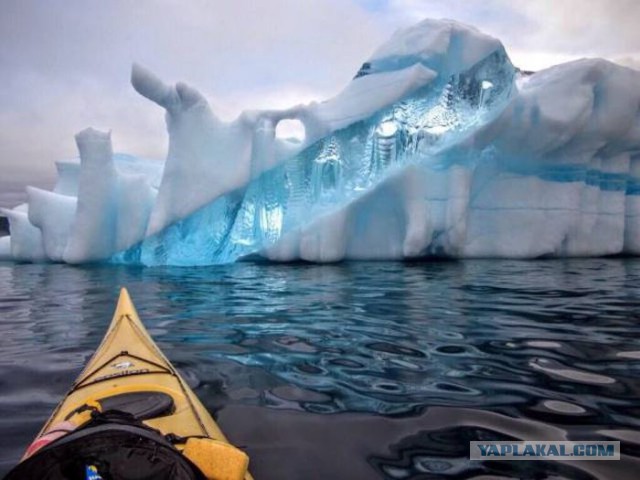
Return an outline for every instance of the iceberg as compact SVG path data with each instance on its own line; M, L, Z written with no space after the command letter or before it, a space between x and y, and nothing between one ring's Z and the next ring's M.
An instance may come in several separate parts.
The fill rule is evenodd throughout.
M500 41L471 27L451 20L426 20L396 33L373 53L342 92L327 101L277 110L246 111L230 123L217 118L202 94L187 84L168 85L140 65L133 65L131 83L137 92L165 109L170 145L165 163L113 153L110 134L87 128L76 136L80 159L57 163L58 181L52 192L27 187L28 203L4 212L10 222L11 236L0 238L0 259L77 263L104 262L150 265L207 265L232 262L257 255L272 261L334 262L344 260L386 260L436 256L457 258L490 257L522 258L640 254L640 72L597 58L572 62L531 74L514 67ZM297 121L305 130L303 139L281 138L276 127L283 121Z

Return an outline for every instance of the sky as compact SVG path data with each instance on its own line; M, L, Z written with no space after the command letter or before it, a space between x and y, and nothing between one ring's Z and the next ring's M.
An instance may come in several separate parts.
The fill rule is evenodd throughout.
M640 3L636 0L155 0L1 0L0 5L0 208L21 202L25 184L50 187L55 178L54 161L77 156L74 134L89 126L112 131L114 150L152 158L164 159L168 142L162 109L137 94L130 85L131 63L139 62L168 82L185 81L204 93L218 116L231 121L242 109L281 108L331 97L345 86L368 56L398 28L408 27L424 18L448 18L468 23L501 40L515 65L528 70L537 70L566 61L586 57L602 57L640 70Z

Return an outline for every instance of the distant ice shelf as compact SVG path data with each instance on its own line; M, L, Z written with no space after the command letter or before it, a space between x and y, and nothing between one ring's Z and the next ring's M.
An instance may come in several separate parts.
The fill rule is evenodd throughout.
M57 163L58 181L52 192L27 187L28 203L2 212L9 218L11 237L0 237L0 259L78 263L105 262L151 265L206 265L232 262L254 254L275 261L335 262L345 259L399 259L434 256L522 258L640 254L640 73L600 59L575 61L526 75L514 67L500 41L454 21L427 20L396 33L367 60L343 91L327 101L276 111L246 111L229 124L218 119L205 99L196 89L181 83L170 87L141 66L133 65L131 84L140 94L166 109L170 148L165 163L113 153L109 134L87 128L76 136L80 159ZM280 138L275 134L279 121L299 121L306 132L302 140Z

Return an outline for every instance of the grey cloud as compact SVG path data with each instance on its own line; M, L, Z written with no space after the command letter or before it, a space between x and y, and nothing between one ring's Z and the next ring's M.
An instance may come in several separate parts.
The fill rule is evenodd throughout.
M612 60L621 65L629 67L640 71L640 53L636 55L629 55L612 58L614 59Z
M637 23L640 18L640 3L636 0L538 0L534 1L522 0L510 0L504 2L505 8L513 8L522 10L536 25L535 33L529 38L523 40L528 46L542 45L554 51L561 51L584 55L594 55L609 56L631 51L640 51L640 30Z
M517 58L527 63L527 52L536 57L532 62L539 66L541 59L546 57L549 61L583 57L604 57L614 60L619 57L640 57L640 30L637 25L640 14L640 3L636 0L424 0L389 0L388 5L390 18L398 24L428 16L453 18L474 25L501 40L509 52L518 52Z

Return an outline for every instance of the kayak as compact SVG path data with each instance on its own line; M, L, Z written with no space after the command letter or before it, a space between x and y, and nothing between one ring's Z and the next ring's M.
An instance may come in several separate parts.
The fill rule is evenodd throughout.
M127 290L123 288L110 327L95 353L28 449L20 463L9 473L5 480L32 478L56 480L63 479L95 480L106 479L140 480L144 479L209 480L251 480L246 453L230 444L217 424L187 384L154 342L140 320Z

